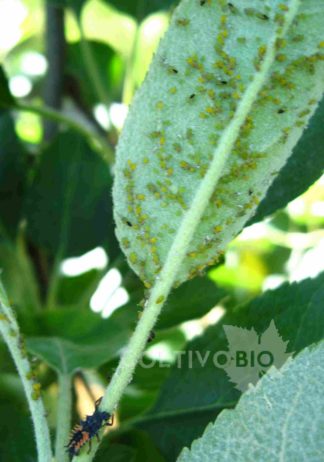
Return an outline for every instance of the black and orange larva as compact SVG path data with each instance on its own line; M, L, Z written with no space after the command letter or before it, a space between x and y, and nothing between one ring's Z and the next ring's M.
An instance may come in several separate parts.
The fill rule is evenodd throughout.
M98 410L102 397L95 402L95 410L93 414L89 416L86 416L86 420L81 420L73 429L70 439L67 445L66 444L67 451L71 457L78 455L81 448L83 446L89 441L89 453L91 449L91 440L95 435L99 442L99 436L98 431L104 426L113 426L113 416L107 412Z

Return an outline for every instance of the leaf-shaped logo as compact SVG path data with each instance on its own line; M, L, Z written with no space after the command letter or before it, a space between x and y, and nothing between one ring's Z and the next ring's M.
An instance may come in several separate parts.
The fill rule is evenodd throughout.
M288 341L284 341L277 329L273 320L272 320L269 326L260 337L258 335L254 329L248 329L235 326L225 325L224 329L228 342L229 347L227 361L223 366L224 369L230 379L240 391L244 391L248 388L249 384L255 385L262 376L273 366L279 369L292 354L287 352L287 347Z

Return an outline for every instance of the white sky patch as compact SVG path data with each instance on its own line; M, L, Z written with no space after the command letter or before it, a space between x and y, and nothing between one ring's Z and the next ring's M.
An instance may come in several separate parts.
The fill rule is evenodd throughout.
M316 246L310 249L304 253L296 251L292 253L288 263L288 268L290 275L289 279L291 283L292 282L297 281L297 282L307 278L313 278L315 277L324 270L324 238L319 241L319 242Z
M109 317L116 309L126 304L129 300L129 296L127 292L123 287L119 287L111 296L108 300L102 311L102 316L105 318Z
M112 122L112 123L117 129L121 130L124 124L128 111L128 107L126 104L118 103L113 103L110 107L109 114L110 112L110 118Z
M288 211L290 215L295 216L301 216L305 213L306 207L305 201L300 197L290 202L287 206Z
M47 69L47 61L45 57L41 54L37 52L33 51L29 51L23 55L21 63L21 68L22 72L28 75L33 76L39 76L44 75Z
M147 349L144 355L153 360L170 362L174 361L175 357L175 352L170 345L164 342L161 342ZM145 364L145 359L144 362Z
M122 279L120 272L117 269L113 268L103 277L99 284L97 289L93 295L91 299L90 305L92 310L96 312L102 312L107 305L110 299L120 286Z
M273 274L268 276L267 276L264 281L262 287L263 292L267 291L268 290L272 290L277 288L284 283L287 279L284 275L280 274Z
M104 249L100 247L94 249L79 257L68 258L62 262L61 269L62 273L68 276L76 276L91 270L92 269L103 269L106 267L108 260L107 255Z
M20 39L22 35L21 26L27 15L27 9L20 0L0 0L0 53L5 53L15 46Z
M110 128L110 123L109 114L105 105L103 104L99 104L95 106L94 111L94 115L96 119L103 128L108 129Z
M10 77L9 86L10 90L13 95L14 96L18 98L27 96L30 93L32 89L32 84L31 82L26 76L22 75L17 75L11 78Z
M324 201L317 201L312 204L311 209L312 214L317 217L324 217Z

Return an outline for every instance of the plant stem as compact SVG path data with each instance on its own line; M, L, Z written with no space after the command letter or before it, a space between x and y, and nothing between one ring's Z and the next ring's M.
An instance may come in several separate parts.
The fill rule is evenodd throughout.
M65 446L67 443L67 438L70 430L71 424L71 417L72 395L72 378L70 374L65 374L59 373L58 380L59 392L58 396L56 433L55 454L56 460L59 462L69 462L69 456L66 450Z
M5 342L6 343L13 358L23 385L29 406L34 427L38 457L38 462L52 462L52 456L49 430L45 415L45 411L39 389L39 384L35 382L30 364L28 360L26 351L21 333L13 313L9 305L8 300L3 287L0 282L0 330Z
M90 130L83 125L77 122L76 121L60 112L56 111L45 106L39 106L23 103L17 103L13 108L21 111L30 112L63 124L80 134L91 141L96 141L99 145L103 155L104 160L112 165L114 162L114 156L112 151L104 137Z
M87 41L81 19L80 15L76 15L78 25L80 33L81 41L81 50L86 70L96 92L99 99L106 107L108 113L108 108L110 104L110 99L102 80L99 72L97 64L92 51L91 44Z
M45 41L46 43L46 55L48 63L48 70L46 76L44 90L44 104L57 110L61 109L63 93L64 77L65 54L66 44L65 40L64 21L65 12L64 8L58 7L49 0L46 0L45 10L46 16ZM51 140L57 131L57 124L47 118L44 122L44 137L45 141Z
M127 349L121 359L118 367L106 391L101 404L102 409L111 413L115 408L132 377L133 373L145 347L150 333L154 326L161 311L163 304L171 290L177 274L185 257L192 238L221 176L226 162L239 135L240 130L246 119L263 86L267 80L276 55L276 41L284 35L298 12L301 0L292 0L284 27L275 33L269 43L261 66L243 95L232 119L224 131L215 150L209 168L198 189L189 208L186 212L168 253L163 267L156 280L146 304L142 315L131 338ZM74 462L91 462L95 453L98 445L95 441L89 455L83 454Z

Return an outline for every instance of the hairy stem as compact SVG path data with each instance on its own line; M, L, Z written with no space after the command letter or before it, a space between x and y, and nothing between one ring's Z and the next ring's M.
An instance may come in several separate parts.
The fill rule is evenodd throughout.
M18 371L20 377L22 382L29 406L34 427L38 457L38 462L51 462L52 458L49 429L47 423L43 403L40 394L39 385L35 380L27 355L22 336L13 313L10 307L2 284L0 284L0 330L5 342L8 347Z
M77 122L73 119L60 112L54 110L44 106L40 106L32 105L24 103L17 103L14 108L21 111L29 112L37 114L45 118L61 123L65 125L71 129L77 132L86 138L91 141L96 141L99 146L103 156L104 160L112 165L114 162L114 156L112 151L106 139L102 136L87 128L83 125Z
M226 162L239 135L240 130L257 98L259 93L269 76L271 67L275 59L276 51L276 40L284 35L298 12L300 0L292 0L284 27L277 31L269 42L262 64L244 94L231 121L223 133L216 148L209 168L195 195L190 207L184 216L168 254L166 260L147 301L142 315L138 323L134 333L102 400L101 408L111 413L115 408L131 378L138 362L146 345L149 334L157 320L164 302L171 290L177 274L186 255L190 243L223 171ZM92 460L98 446L95 442L89 455L81 455L76 462L88 462Z
M72 390L72 379L70 374L61 374L60 372L58 379L59 391L58 398L56 426L56 431L55 454L56 460L60 462L69 462L69 456L67 452L65 446L68 442L67 440L70 429L71 423Z

